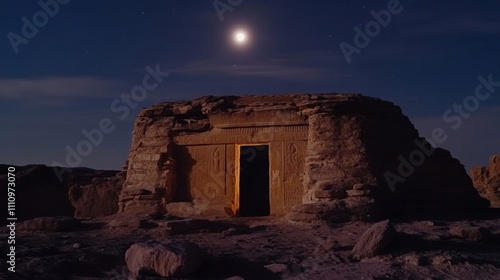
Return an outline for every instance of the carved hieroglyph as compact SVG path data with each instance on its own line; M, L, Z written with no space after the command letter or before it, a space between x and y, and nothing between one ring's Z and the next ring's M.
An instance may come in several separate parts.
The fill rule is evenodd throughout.
M285 141L283 144L283 151L284 173L286 174L284 183L285 193L285 208L288 209L295 205L301 203L304 192L302 177L304 169L304 159L307 148L307 141Z
M186 146L187 151L186 155L190 157L189 161L192 163L190 170L186 170L189 174L184 174L180 173L188 179L187 186L181 186L189 188L192 200L202 200L211 203L216 203L221 201L225 195L226 179L225 168L226 164L225 145L211 145L207 146Z
M249 143L247 144L281 141L307 140L308 134L308 125L291 125L293 126L271 127L253 127L235 128L213 129L212 131L190 135L182 135L174 137L174 142L178 145L203 145L222 144Z
M270 145L270 160L269 158L270 166L270 201L271 213L279 213L285 210L284 195L284 180L285 176L282 152L283 142L272 142Z

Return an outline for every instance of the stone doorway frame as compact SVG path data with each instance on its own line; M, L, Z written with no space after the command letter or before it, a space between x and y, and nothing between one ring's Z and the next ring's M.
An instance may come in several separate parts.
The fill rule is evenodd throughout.
M234 197L233 202L231 206L233 215L235 216L239 216L240 202L240 167L241 147L264 146L268 146L269 173L269 190L271 187L271 147L271 143L268 142L264 143L258 143L238 144L234 144L235 150L235 176ZM270 196L268 199L270 200Z

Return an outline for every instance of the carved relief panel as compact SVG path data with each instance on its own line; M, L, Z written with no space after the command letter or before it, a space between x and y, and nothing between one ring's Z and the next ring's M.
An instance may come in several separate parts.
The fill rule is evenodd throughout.
M284 177L285 173L283 168L282 149L282 142L272 142L270 145L270 195L270 199L271 213L279 213L283 212L285 207L284 200Z
M233 144L230 144L226 145L226 163L225 172L226 180L225 193L226 201L230 204L234 203L235 191L236 180L235 175L236 174L235 169L235 145Z
M284 195L285 207L288 209L297 204L301 203L304 192L302 181L302 177L304 172L304 165L307 146L307 141L283 141L283 151L282 156L284 167Z
M181 153L177 153L178 160L180 163L178 171L180 177L179 188L183 188L188 189L188 200L205 200L214 203L219 202L225 198L226 178L226 152L225 145L212 145L208 146L186 146L180 147Z

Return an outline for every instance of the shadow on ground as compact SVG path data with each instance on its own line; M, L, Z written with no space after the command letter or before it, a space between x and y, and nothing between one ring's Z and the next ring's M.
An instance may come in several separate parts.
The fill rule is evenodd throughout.
M206 260L198 272L190 277L197 279L223 279L235 276L239 276L245 279L280 280L280 276L264 268L264 264L256 262L252 262L248 260L230 256L220 257L210 258Z

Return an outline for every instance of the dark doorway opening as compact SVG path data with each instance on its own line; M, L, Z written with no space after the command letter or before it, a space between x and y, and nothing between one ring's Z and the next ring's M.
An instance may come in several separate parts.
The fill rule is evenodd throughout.
M259 146L240 146L240 195L239 216L268 216L270 213L269 190L270 183L269 180L269 145L263 145Z

